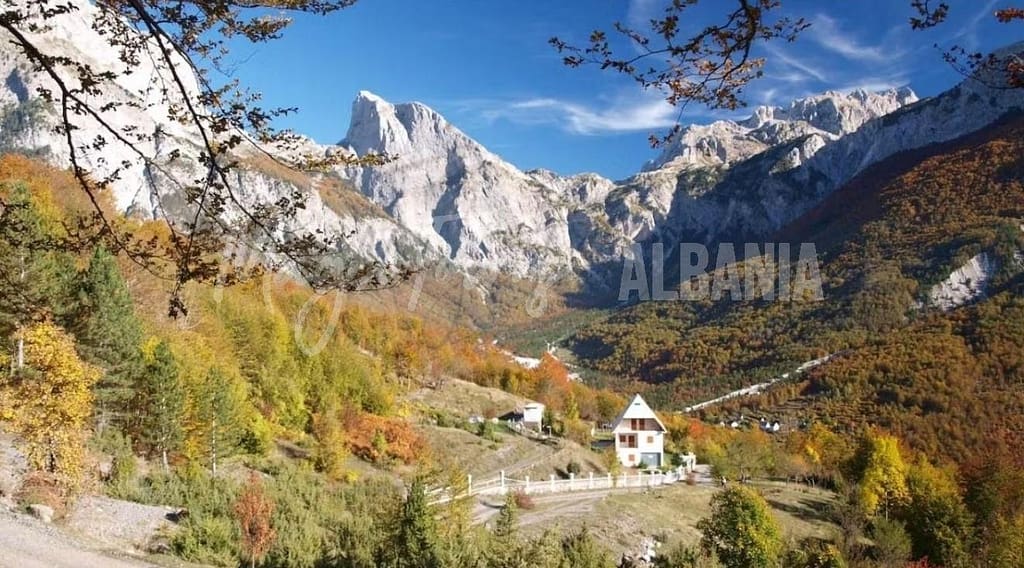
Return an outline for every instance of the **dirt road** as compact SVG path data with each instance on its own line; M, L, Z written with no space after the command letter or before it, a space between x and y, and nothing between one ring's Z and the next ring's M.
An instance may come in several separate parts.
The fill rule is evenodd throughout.
M151 567L155 565L132 559L109 556L82 543L54 528L35 519L0 509L0 568L134 568Z

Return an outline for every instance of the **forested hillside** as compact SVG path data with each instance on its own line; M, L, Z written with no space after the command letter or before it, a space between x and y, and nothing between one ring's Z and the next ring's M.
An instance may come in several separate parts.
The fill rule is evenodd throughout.
M794 397L801 403L785 405L792 413L807 420L816 414L847 428L878 424L903 434L914 446L952 459L979 448L978 442L998 430L1020 431L1012 417L1021 415L1024 333L1022 249L1024 245L1024 123L1018 116L955 142L897 156L871 168L777 236L780 242L815 242L822 262L824 302L762 302L646 302L626 309L575 334L572 347L589 364L607 373L646 382L649 398L666 407L678 408L737 388L779 376L803 362L831 353L839 356L796 383L781 385L763 397L759 407L769 413ZM986 284L987 294L949 312L934 306L930 291L953 271L984 252L996 268Z
M329 484L359 477L352 458L411 477L442 467L441 458L412 418L404 394L457 377L542 401L571 429L580 420L608 421L618 410L622 398L571 382L565 367L550 357L534 370L523 369L486 339L470 331L404 314L403 310L370 309L350 294L317 295L283 275L269 275L228 286L190 285L182 295L188 312L175 318L167 316L171 285L125 255L117 258L109 252L110 230L95 221L71 174L13 154L0 157L0 327L3 376L0 380L0 426L19 436L32 471L21 496L61 507L103 480L112 494L155 503L185 505L196 508L173 544L180 553L195 560L222 563L237 550L228 504L239 475L252 465L284 476L298 486L277 485L281 491L325 491L324 499L369 499L376 494L372 484L344 490ZM158 259L169 238L164 224L112 216ZM297 540L302 531L326 530L327 516L294 528ZM322 541L307 542L307 561L324 553ZM95 463L113 458L112 470L101 474ZM297 543L284 541L281 554L293 554ZM295 456L281 461L282 446ZM395 486L386 484L393 499Z

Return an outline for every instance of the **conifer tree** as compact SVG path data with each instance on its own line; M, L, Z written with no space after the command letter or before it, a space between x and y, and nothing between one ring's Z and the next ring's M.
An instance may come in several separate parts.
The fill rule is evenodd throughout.
M142 336L141 326L135 315L132 300L122 277L115 257L102 247L97 247L94 251L87 269L81 276L77 297L76 332L83 354L89 362L105 368L106 372L97 387L96 392L101 427L108 421L122 421L127 401L132 397L132 388L141 363L140 347Z
M562 558L559 568L612 568L613 564L610 556L593 538L586 527L566 536L562 539Z
M51 248L44 221L33 203L28 189L22 185L16 185L3 192L0 197L0 330L6 335L20 328L25 330L31 323L41 321L45 316L45 302L39 284L46 281L39 261L45 252ZM17 333L14 337L15 345L15 356L11 363L14 368L24 367L24 337Z
M499 514L495 525L494 534L498 539L507 540L514 538L516 533L518 512L515 493L510 491L506 496L505 502Z
M241 402L232 388L231 380L219 369L214 367L209 370L205 381L199 390L195 403L200 433L209 461L211 473L216 476L219 462L236 451L242 434L242 413Z
M383 552L383 565L395 568L432 568L442 565L437 544L437 531L432 509L427 501L426 488L422 479L416 478L409 488L408 494L401 510L393 540Z
M253 471L234 505L234 515L241 529L243 557L248 560L250 568L255 568L258 563L263 561L273 544L276 537L276 531L272 525L275 506L273 499L268 495L258 474Z
M145 363L136 386L136 402L133 406L138 414L138 438L153 451L159 454L165 471L169 469L168 455L178 449L183 439L182 420L186 393L179 374L177 363L166 342L159 341L152 349L145 359Z

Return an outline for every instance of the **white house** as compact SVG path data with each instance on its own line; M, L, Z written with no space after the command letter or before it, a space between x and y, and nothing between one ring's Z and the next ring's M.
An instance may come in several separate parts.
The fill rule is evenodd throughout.
M540 432L542 427L543 417L545 409L545 405L538 402L529 402L523 406L522 413L522 423L523 427Z
M642 464L657 467L664 466L664 436L666 429L654 412L638 393L630 402L614 422L612 427L616 454L622 465L636 467Z

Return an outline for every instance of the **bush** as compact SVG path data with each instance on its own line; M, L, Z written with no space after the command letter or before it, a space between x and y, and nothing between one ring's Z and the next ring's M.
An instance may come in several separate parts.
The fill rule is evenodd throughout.
M518 510L531 510L536 506L531 496L522 490L517 490L513 492L514 501Z
M237 563L238 553L236 543L239 539L234 524L230 518L222 516L196 516L191 514L184 521L172 540L171 547L176 554L192 562L225 566L229 566Z
M579 462L575 460L570 460L566 467L566 472L569 474L578 475L582 472L582 468Z
M17 495L18 502L23 508L35 504L45 505L53 509L55 513L55 518L60 518L66 511L69 497L67 489L56 475L42 472L31 472L24 480Z
M901 566L910 558L912 550L911 538L903 524L897 521L879 517L874 520L871 534L874 545L871 556L883 566Z
M715 554L725 568L746 568L752 566L773 566L779 563L783 545L780 528L764 498L752 489L740 486L733 486L716 494L711 501L711 516L698 522L697 527L702 533L701 548L709 554Z
M497 441L497 434L495 430L495 425L490 421L485 419L477 425L477 432L480 437L492 442Z

